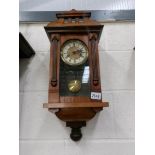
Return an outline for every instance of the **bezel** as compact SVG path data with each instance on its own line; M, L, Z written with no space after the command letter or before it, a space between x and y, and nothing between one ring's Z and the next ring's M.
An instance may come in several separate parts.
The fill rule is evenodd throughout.
M88 48L86 44L82 41L78 39L70 39L66 41L65 41L61 48L61 58L63 61L65 63L71 66L78 66L83 64L87 61L88 57ZM63 49L70 43L71 43L74 42L76 43L77 42L81 43L79 44L83 46L81 47L84 47L86 52L86 56L85 54L84 59L81 60L80 58L80 62L77 63L73 62L73 63L68 60L69 59L64 58L63 54L65 50Z

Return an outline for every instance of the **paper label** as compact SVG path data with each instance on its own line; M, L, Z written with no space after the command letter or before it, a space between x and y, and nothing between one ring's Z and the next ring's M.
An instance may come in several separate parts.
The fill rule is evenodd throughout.
M91 92L91 99L101 100L101 93L97 92Z

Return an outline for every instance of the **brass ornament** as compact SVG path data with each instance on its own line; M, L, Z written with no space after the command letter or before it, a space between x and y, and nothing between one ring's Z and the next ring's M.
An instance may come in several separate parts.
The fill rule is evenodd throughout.
M81 82L78 80L71 80L68 84L68 88L70 92L75 93L77 93L81 88Z

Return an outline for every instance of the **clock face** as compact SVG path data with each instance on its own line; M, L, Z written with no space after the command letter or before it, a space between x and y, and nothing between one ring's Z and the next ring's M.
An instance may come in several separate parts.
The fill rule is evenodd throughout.
M78 40L69 40L67 41L63 44L63 45L61 49L61 57L64 62L69 65L74 66L80 65L85 63L88 57L88 49L87 47L82 41Z

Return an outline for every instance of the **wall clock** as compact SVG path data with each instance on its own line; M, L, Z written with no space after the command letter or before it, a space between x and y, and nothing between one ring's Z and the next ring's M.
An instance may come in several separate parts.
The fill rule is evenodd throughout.
M48 109L50 112L54 112L59 119L66 122L66 126L71 128L71 132L70 136L72 140L77 141L81 139L82 135L81 131L81 127L86 126L86 122L94 117L97 112L101 111L104 107L108 107L108 102L103 101L102 96L99 63L98 44L103 27L99 22L95 21L90 18L91 14L90 12L72 10L56 14L57 20L49 23L45 28L47 34L51 44L50 49L50 63L49 82L48 99L48 103L44 103L43 107Z

